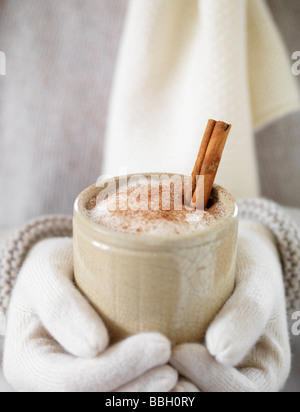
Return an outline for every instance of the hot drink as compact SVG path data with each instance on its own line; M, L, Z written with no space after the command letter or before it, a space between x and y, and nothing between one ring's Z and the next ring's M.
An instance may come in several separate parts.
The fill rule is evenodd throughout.
M177 191L175 187L166 191L166 197L162 194L163 186L149 188L149 180L152 176L146 175L148 183L130 185L131 176L128 177L128 186L124 186L121 178L107 180L103 187L93 186L85 190L78 198L75 205L74 226L74 259L76 284L98 312L108 328L112 342L116 342L136 333L150 331L158 331L168 337L173 344L202 341L208 326L232 293L235 285L235 266L238 219L236 205L231 195L219 186L215 186L206 211L184 208L182 197L182 189ZM107 195L108 185L114 186L118 189Z

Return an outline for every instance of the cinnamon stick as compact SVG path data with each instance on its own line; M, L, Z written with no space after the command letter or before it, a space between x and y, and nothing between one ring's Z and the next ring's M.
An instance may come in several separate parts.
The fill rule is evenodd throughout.
M199 151L195 164L192 174L191 179L186 189L186 204L190 206L197 184L197 176L200 175L203 164L209 143L215 126L217 122L214 120L210 119L206 128L205 132Z
M186 196L186 203L199 208L205 209L207 206L218 170L227 139L232 126L224 122L217 122L213 120L209 120L199 152L192 174L192 185L191 183L192 191L188 192ZM199 179L197 184L197 176L203 176L203 178Z

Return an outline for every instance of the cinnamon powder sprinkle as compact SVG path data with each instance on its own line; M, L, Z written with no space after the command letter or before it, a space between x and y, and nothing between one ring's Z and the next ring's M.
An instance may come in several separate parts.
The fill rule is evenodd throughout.
M93 197L86 205L86 213L93 221L109 229L124 233L140 235L166 236L186 234L198 231L208 226L215 224L227 214L226 207L216 196L214 191L209 204L209 208L205 211L188 208L183 204L182 186L180 189L173 183L167 187L160 183L150 185L140 184L123 189L121 188L117 194L107 196L103 199L100 192L99 197Z

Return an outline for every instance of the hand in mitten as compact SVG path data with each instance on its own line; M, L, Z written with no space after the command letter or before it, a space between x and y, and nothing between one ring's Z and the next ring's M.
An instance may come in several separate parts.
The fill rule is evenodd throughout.
M108 348L109 342L108 333L101 319L75 287L73 283L73 263L72 240L67 238L46 240L36 245L32 250L21 270L12 298L8 315L4 357L4 372L7 379L14 388L21 391L170 391L177 383L177 372L171 367L166 365L170 358L170 343L162 336L156 333L140 334Z
M236 280L236 287L233 295L208 329L206 337L206 346L198 344L186 344L178 346L173 352L171 363L179 372L183 376L189 379L203 392L275 392L281 389L289 375L291 359L281 264L271 235L264 227L254 223L246 222L241 225L239 240Z

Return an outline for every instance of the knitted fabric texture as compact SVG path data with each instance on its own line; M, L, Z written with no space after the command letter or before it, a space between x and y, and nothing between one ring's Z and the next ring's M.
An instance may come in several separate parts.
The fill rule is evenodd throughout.
M157 172L164 164L164 170L186 174L190 173L191 161L199 147L199 138L203 133L208 118L222 119L233 125L218 175L218 183L229 190L236 198L255 197L260 193L254 138L255 130L299 108L299 98L295 77L291 71L291 60L287 53L279 32L264 0L198 0L192 1L170 0L131 0L120 49L112 90L106 132L103 173L114 176L120 174L120 169L126 168L128 174L139 172ZM271 145L269 140L267 153Z
M300 308L300 230L294 222L282 208L273 202L263 199L247 199L239 202L240 215L241 219L254 220L268 227L275 237L282 261L284 272L284 279L287 301L287 308L290 314ZM6 313L8 308L11 294L21 267L29 251L36 243L45 238L58 237L68 237L72 236L72 218L68 216L45 216L32 221L23 226L16 234L9 239L0 256L0 312Z
M72 237L72 217L55 215L57 216L46 216L38 218L29 222L23 226L13 235L7 240L6 245L0 253L0 312L6 313L9 305L12 290L15 284L19 272L26 257L30 250L35 244L44 239L54 237Z
M284 274L284 279L287 302L287 309L290 315L300 308L300 229L289 215L279 206L275 203L271 201L263 199L245 199L239 202L240 217L244 219L256 221L268 227L273 234L275 238L282 262Z

